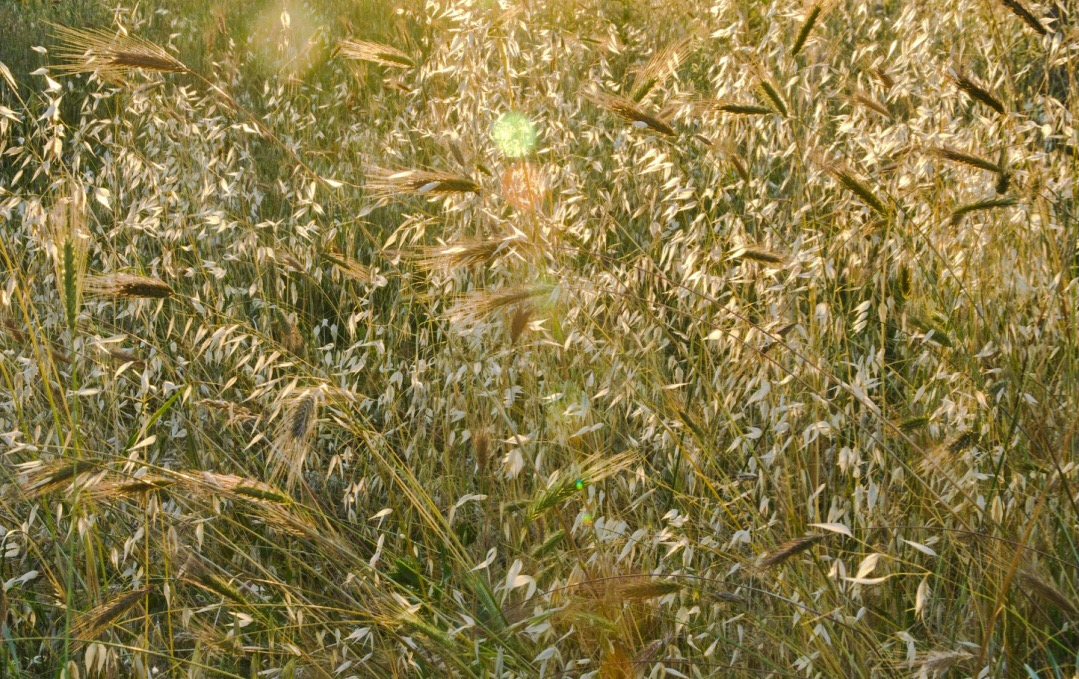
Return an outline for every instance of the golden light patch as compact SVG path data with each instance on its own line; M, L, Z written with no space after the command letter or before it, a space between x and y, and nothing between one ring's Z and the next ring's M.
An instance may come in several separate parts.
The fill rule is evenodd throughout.
M537 209L541 204L547 192L548 185L545 171L536 165L526 162L519 162L507 167L502 176L501 183L502 195L509 204L519 210L530 211Z

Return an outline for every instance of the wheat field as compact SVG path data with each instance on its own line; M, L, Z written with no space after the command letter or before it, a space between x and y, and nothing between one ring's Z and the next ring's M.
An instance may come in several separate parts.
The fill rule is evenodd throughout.
M0 9L13 30L0 55L0 669L2 677L579 677L1017 677L1073 679L1079 675L1079 158L1079 7L1071 0L442 0L96 4L26 0Z

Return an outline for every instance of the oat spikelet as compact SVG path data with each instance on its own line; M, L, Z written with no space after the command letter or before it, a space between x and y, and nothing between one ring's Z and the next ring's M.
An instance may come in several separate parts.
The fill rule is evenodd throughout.
M425 195L434 196L461 193L478 193L481 189L480 185L468 177L451 173L421 170L392 171L380 168L368 168L365 188L377 197L390 197L400 195Z
M1002 0L1002 4L1029 26L1039 34L1043 36L1047 34L1047 30L1038 18L1025 6L1018 0Z
M629 91L631 100L635 102L641 102L652 92L655 87L661 84L674 73L685 58L693 42L694 37L690 36L672 43L656 53L636 74Z
M141 588L120 594L80 616L72 625L70 633L73 640L83 643L98 639L112 623L116 621L142 600L151 591L152 587L148 585Z
M394 68L410 68L416 65L414 60L402 51L394 47L370 41L346 39L339 42L337 51L340 55L350 59L359 60Z
M85 290L90 293L116 297L141 298L169 298L173 293L171 287L163 281L152 277L119 273L88 277L85 281Z
M1001 114L1005 113L1005 108L1002 102L987 89L982 85L978 83L965 73L961 72L952 77L959 89L969 97Z
M646 128L667 136L673 136L677 133L670 124L654 114L649 112L629 99L607 93L600 92L588 95L589 99L598 106L615 114L630 122L635 127Z
M138 37L115 33L102 29L78 29L57 25L53 27L61 47L57 54L65 63L56 67L58 71L75 74L97 72L104 78L115 81L122 79L123 75L135 70L168 73L191 73L190 69L164 49L153 43Z
M825 535L811 535L797 538L789 541L780 546L777 550L767 555L761 560L760 565L765 568L770 568L780 564L800 553L807 550L824 539Z

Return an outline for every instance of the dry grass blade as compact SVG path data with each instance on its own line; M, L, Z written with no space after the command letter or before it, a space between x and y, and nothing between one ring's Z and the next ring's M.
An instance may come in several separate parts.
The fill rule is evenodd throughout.
M811 535L794 539L787 542L782 545L773 552L767 555L761 560L760 565L765 568L771 568L784 562L796 555L807 550L825 538L825 535Z
M1002 0L1003 5L1017 16L1040 35L1047 35L1047 29L1035 15L1025 6L1018 0Z
M402 195L423 195L434 196L461 193L478 193L481 189L480 185L467 176L444 172L417 170L394 171L381 168L370 168L367 172L365 188L373 194L380 197L388 197Z
M78 642L84 643L98 639L112 623L119 619L141 601L152 590L152 586L148 585L142 588L122 593L78 617L72 624L70 632L72 639Z
M635 127L649 129L667 136L673 136L677 133L670 124L654 114L647 111L636 103L623 97L606 93L596 93L588 96L598 106L612 112L628 121Z
M57 67L59 71L70 73L84 73L97 72L107 78L118 79L128 72L135 70L168 73L190 73L189 68L158 45L137 37L113 33L103 29L76 29L56 24L54 30L61 45L59 57L67 62Z
M338 49L339 54L350 59L359 60L395 68L410 68L415 66L415 61L402 51L390 46L370 41L346 39L339 42Z
M173 293L171 287L162 280L151 277L120 273L88 277L84 283L84 289L89 293L116 297L139 298L169 298Z
M1001 114L1005 112L1004 104L984 86L980 84L964 73L961 72L952 77L959 89L969 97Z
M645 99L653 90L657 86L661 84L674 73L685 58L693 42L694 37L690 36L675 42L658 51L636 74L629 91L632 101L639 102Z
M13 75L8 67L2 62L0 62L0 76L13 92L17 93L19 89Z

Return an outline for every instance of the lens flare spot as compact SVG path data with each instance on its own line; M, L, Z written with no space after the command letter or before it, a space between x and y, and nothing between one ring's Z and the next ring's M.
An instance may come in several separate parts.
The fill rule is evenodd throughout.
M496 145L507 158L518 158L526 156L534 150L537 140L536 126L523 113L516 111L511 111L501 115L495 123L492 130L492 137Z
M503 196L510 205L522 211L530 211L538 208L546 195L547 183L544 171L538 167L526 162L519 162L507 167L503 173L501 183Z
M575 486L577 490L583 490L585 484L584 483L583 479L577 479L575 483Z
M320 30L311 12L294 0L285 0L282 5L271 5L254 18L248 41L257 59L277 71L294 78L303 77L319 60L322 49L320 42Z

